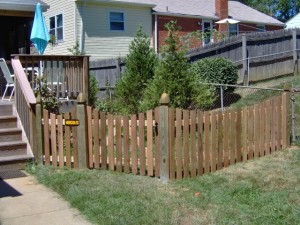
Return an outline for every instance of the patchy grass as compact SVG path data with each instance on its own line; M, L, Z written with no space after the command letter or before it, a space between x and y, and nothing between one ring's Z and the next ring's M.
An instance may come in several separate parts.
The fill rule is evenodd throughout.
M35 168L35 174L40 182L56 191L74 207L79 209L90 221L96 224L205 224L242 224L261 225L265 224L280 225L286 224L293 225L300 225L300 148L274 153L273 155L245 163L241 163L213 174L209 174L193 179L185 179L164 184L154 178L97 170L61 170L44 167Z

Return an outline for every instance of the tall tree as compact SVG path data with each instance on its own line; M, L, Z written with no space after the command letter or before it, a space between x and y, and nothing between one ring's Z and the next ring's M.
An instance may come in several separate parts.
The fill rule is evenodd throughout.
M258 10L268 15L275 17L280 20L284 22L291 18L298 13L299 13L300 5L300 0L236 0L238 1L249 6Z

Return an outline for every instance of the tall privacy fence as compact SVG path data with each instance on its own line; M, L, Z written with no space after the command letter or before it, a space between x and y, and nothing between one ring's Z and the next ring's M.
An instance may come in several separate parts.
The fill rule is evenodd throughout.
M209 44L202 47L191 50L186 55L191 63L207 57L223 57L229 59L237 66L239 75L238 82L248 85L252 82L264 80L291 74L299 74L300 70L299 60L300 54L300 29L290 29L286 30L282 30L263 32L258 32L243 34L236 36L230 37L223 41ZM98 81L100 89L99 97L104 98L108 93L109 97L113 94L113 90L117 80L121 77L126 65L123 59L109 59L107 60L94 60L90 62L90 73L94 75Z
M252 81L257 81L289 74L298 74L300 66L298 60L300 52L300 29L290 29L286 30L281 30L265 32L248 33L232 37L220 42L210 44L203 47L191 50L188 52L187 56L191 62L208 57L223 57L228 59L235 63L238 68L239 78L239 82L243 82L244 84L248 84Z
M73 112L57 116L44 110L42 123L44 135L43 141L44 145L43 159L45 164L62 167L89 168L99 168L128 173L159 177L163 180L178 179L199 176L205 173L213 172L238 162L249 160L267 155L290 146L290 93L283 94L269 99L257 104L236 109L205 111L193 111L170 108L166 105L162 105L156 109L135 115L124 116L109 114L81 105ZM67 126L70 118L79 120L79 126Z

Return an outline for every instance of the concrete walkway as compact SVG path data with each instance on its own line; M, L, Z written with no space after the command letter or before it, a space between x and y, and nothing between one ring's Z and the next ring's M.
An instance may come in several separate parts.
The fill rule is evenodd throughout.
M26 177L12 179L0 180L0 225L77 225L90 225L91 223L87 222L79 213L77 210L70 208L69 204L61 198L60 198L58 194L38 183L34 176L29 175Z

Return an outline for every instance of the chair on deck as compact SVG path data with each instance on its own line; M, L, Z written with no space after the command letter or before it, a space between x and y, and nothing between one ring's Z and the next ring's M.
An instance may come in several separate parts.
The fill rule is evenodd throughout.
M7 83L6 86L5 90L2 97L2 100L6 100L10 101L14 92L15 87L13 77L15 76L11 74L9 69L6 63L5 59L1 58L0 61L0 66L5 78ZM7 90L10 86L11 87L13 88L10 95L9 99L5 99L5 97Z

